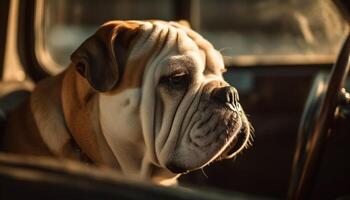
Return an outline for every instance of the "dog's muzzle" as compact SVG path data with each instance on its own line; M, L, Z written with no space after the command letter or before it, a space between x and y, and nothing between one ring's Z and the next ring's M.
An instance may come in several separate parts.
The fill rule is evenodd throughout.
M220 160L224 159L231 158L234 156L245 147L250 143L249 139L251 139L251 127L244 114L240 104L239 101L239 96L237 91L234 87L230 86L225 86L227 87L218 88L214 89L213 93L212 94L213 98L217 100L216 101L225 105L231 110L240 114L242 119L242 127L240 131L236 136L236 139L232 141L230 145L225 150L216 160Z
M184 139L188 139L188 143L183 141L183 145L179 147L176 158L169 162L167 166L172 172L179 173L189 171L203 167L213 161L231 158L235 156L239 152L249 143L250 133L250 125L239 102L239 98L237 90L234 87L230 86L217 87L217 83L213 82L206 85L202 92L201 98L198 105L198 109L193 113L192 118L186 129ZM180 160L183 158L186 162Z

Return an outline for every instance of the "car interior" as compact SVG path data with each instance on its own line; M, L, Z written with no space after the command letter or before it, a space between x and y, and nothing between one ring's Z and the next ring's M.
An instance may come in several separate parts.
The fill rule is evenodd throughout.
M209 40L223 55L227 71L224 75L225 80L237 88L241 102L254 129L253 144L233 159L213 163L201 169L182 175L179 179L179 187L163 187L134 182L119 176L108 169L99 169L89 166L75 164L70 161L60 161L39 157L26 157L0 152L0 197L4 199L21 199L28 197L60 199L64 198L81 199L282 199L350 199L350 128L349 124L350 110L350 95L345 91L350 89L350 82L347 78L350 65L350 41L349 37L350 11L350 3L345 0L269 0L265 1L223 0L155 0L151 2L144 0L107 0L102 2L95 0L12 0L0 2L0 129L2 133L9 112L22 102L39 81L46 77L58 74L68 66L71 53L104 22L114 19L159 19L167 21L187 20L192 28Z

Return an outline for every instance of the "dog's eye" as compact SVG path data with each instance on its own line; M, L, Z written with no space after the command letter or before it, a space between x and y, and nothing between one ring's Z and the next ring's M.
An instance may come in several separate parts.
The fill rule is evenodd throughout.
M175 74L169 77L169 83L173 84L171 85L176 85L181 84L188 78L187 74L188 73L182 72L178 74Z
M164 84L174 89L181 89L179 88L187 87L190 81L190 75L186 72L178 72L180 73L175 73L169 76L163 77L161 78L160 83L160 84Z

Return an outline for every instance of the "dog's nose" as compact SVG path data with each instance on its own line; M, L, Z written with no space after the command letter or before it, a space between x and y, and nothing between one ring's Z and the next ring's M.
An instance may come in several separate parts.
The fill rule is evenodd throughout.
M212 92L212 96L216 102L217 101L219 103L224 103L222 104L228 103L236 108L238 108L239 104L239 96L237 91L234 87L230 86L226 86L226 87L217 88Z

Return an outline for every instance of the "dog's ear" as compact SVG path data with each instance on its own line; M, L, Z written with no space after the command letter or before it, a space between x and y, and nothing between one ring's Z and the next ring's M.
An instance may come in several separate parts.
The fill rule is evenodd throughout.
M134 39L139 31L139 24L117 21L113 21L108 23L107 23L100 27L95 34L90 37L71 55L71 59L77 70L83 77L85 77L93 88L101 92L109 91L117 85L127 59L129 50L131 47Z

